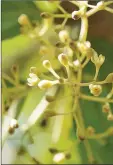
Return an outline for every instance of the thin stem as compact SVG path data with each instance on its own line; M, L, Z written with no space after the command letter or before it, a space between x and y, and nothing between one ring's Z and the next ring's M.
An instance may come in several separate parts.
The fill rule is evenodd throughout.
M113 9L109 8L110 7L105 7L105 10L111 13L113 13Z
M94 14L100 10L100 7L97 7L96 5L96 7L88 11L87 10L86 16L89 17Z
M58 7L63 14L64 12L64 14L68 12L66 11L65 11L63 7L59 5L58 6Z
M113 135L112 130L113 132L113 128L112 127L110 128L106 131L102 133L97 134L90 136L87 137L90 139L98 139L105 138L111 135Z
M101 98L92 96L84 95L86 94L80 94L80 98L84 99L85 100L97 102L101 102L105 103L106 102L113 103L113 99L102 98L101 96Z
M107 6L111 4L113 4L113 1L110 1L103 3Z
M53 17L56 18L72 18L71 14L53 14Z
M63 21L61 26L64 27L68 19L69 18L65 18L64 21Z
M83 68L87 65L90 60L88 57L82 65L82 69Z
M88 156L89 163L93 163L94 161L92 150L88 140L85 140L84 143L87 153L87 158Z
M79 41L83 41L82 42L86 41L88 29L88 20L86 16L85 15L81 17L81 28L79 37Z
M96 81L98 76L99 70L101 68L97 68L96 66L96 70L95 75L93 80Z

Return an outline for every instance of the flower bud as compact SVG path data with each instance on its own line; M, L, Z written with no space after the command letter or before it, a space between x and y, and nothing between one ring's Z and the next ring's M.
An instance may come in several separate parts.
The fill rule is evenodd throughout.
M80 11L73 11L72 14L72 19L77 20L81 17L81 15Z
M51 64L49 60L45 60L44 62L43 60L43 66L47 69L51 69Z
M21 14L18 19L19 24L22 25L28 25L29 23L28 16L25 14Z
M15 130L15 129L11 127L10 126L8 130L9 134L13 134Z
M62 43L63 42L64 43L69 41L69 33L65 30L63 30L59 32L59 37Z
M95 65L95 66L99 68L104 62L105 61L105 57L103 55L99 55L99 57L96 52L91 58L91 60Z
M94 135L95 131L95 129L91 126L90 125L87 129L88 136L89 134L90 136Z
M109 121L113 121L113 114L111 113L109 113L107 117L108 122Z
M54 45L58 48L62 48L66 45L65 44L59 41L60 42L58 42Z
M70 47L66 47L66 53L68 57L72 57L73 56L73 52L71 48Z
M90 49L91 45L92 44L88 41L87 41L83 43L79 42L77 42L77 46L80 52L86 54L89 49Z
M31 78L27 78L28 84L29 86L33 86L37 84L40 80L36 74L32 73L30 73L29 76Z
M18 128L18 123L16 119L12 119L10 125L11 128Z
M110 73L106 78L104 81L107 83L113 83L113 73Z
M65 154L63 153L59 153L55 154L55 156L53 157L53 161L56 163L58 163L63 160L65 159Z
M110 106L109 103L105 103L102 107L102 112L105 113L109 113L111 109L110 110Z
M49 102L53 102L55 99L55 97L50 95L46 95L46 100Z
M78 69L80 66L81 65L79 60L78 59L74 61L73 64L76 69Z
M42 80L38 83L38 87L41 89L47 89L53 86L54 85L59 84L59 81L57 80L53 81L47 80Z
M98 6L100 10L104 9L105 5L104 7L104 1L101 1L97 3L97 8Z
M58 59L62 65L66 66L64 67L68 66L68 56L67 58L66 54L63 53L59 55L58 58Z
M102 86L100 85L96 85L90 84L89 87L91 93L95 96L99 96L101 94L102 90Z

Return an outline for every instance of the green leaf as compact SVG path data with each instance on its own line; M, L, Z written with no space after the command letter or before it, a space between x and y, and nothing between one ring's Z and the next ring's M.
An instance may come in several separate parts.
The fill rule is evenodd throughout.
M20 32L20 25L18 23L18 17L22 14L27 14L28 16L31 20L33 19L38 20L40 15L39 12L36 7L32 1L26 2L28 1L2 1L2 15L1 13L2 17L2 40L5 39L12 37L19 34Z

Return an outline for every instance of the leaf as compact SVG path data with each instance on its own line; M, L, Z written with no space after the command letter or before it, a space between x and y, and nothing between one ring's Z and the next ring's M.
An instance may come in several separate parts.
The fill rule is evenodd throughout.
M18 17L22 14L27 14L28 16L31 20L33 19L37 20L39 19L39 15L40 15L38 10L36 8L33 2L31 1L28 2L24 1L2 1L2 10L1 8L2 12L2 40L5 39L13 37L16 35L18 35L20 32L20 25L18 23Z

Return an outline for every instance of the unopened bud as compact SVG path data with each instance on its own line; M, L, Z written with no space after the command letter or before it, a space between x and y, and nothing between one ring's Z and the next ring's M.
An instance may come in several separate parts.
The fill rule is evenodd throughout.
M95 96L99 96L101 94L102 90L102 86L100 85L96 85L90 84L89 87L91 93Z
M65 44L61 42L57 42L55 46L58 48L62 48L66 45Z
M110 110L110 106L109 103L105 103L102 107L102 112L105 113L109 113L111 109Z
M55 154L55 156L53 157L53 161L56 163L58 163L63 160L65 159L65 154L63 153L59 153Z
M45 60L44 62L43 60L43 65L46 69L50 69L51 68L51 64L49 60Z
M30 73L29 76L29 78L27 78L28 84L30 86L35 86L40 80L36 74L32 73Z
M22 25L28 25L29 21L28 16L25 14L21 14L18 19L19 24Z
M99 55L99 57L96 53L91 57L91 61L95 64L95 66L99 68L104 62L105 61L105 57L103 55Z
M56 99L55 98L54 96L46 95L46 99L48 102L52 102Z
M70 47L66 47L66 54L67 54L69 58L73 56L73 51Z
M74 61L73 64L75 67L75 68L79 68L80 66L81 65L79 60L78 59Z
M59 55L58 58L58 59L62 65L66 66L64 67L68 66L68 57L63 53Z
M94 135L95 131L95 129L91 126L90 125L87 129L87 133L91 136L92 135Z
M77 20L81 17L81 15L80 11L73 11L72 14L72 19Z
M104 9L105 5L104 6L104 1L101 1L97 3L97 8L98 6L100 10Z
M69 41L70 38L69 35L68 31L64 30L63 30L59 32L59 37L62 43L63 42L64 43Z
M38 83L38 87L41 89L47 89L53 86L54 85L59 84L59 81L58 80L52 81L46 80L42 80Z
M18 128L18 123L16 119L12 119L10 125L11 128Z
M109 113L107 117L108 122L109 121L113 121L113 114L111 113Z
M10 126L8 130L9 134L13 134L15 129L11 127Z

